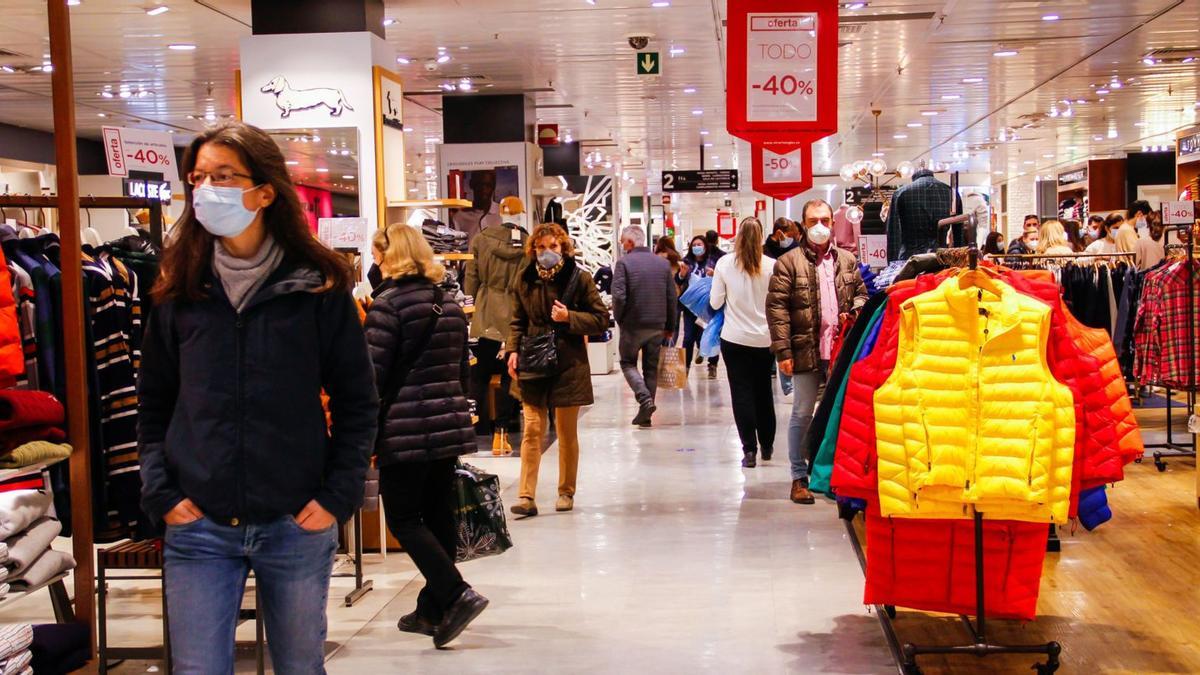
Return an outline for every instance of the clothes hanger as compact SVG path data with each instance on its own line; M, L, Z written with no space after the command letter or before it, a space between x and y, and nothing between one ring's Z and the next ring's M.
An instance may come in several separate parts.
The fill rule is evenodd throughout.
M93 247L99 248L103 245L103 241L98 232L92 227L90 217L90 208L84 208L87 219L87 225L83 232L82 238L85 243Z

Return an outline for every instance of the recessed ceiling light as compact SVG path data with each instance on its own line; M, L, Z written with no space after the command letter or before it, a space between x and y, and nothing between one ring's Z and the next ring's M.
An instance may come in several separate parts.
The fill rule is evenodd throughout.
M596 4L596 0L585 0L586 3L590 5L595 6Z
M1022 163L1026 165L1031 165L1035 163L1033 160L1026 160Z
M672 47L669 51L669 55L673 57L682 55L686 53L685 49L682 47Z
M396 23L396 19L390 17L383 19L382 24L385 28L393 25Z
M1093 137L1093 140L1098 142L1104 140L1103 136L1097 135Z
M97 117L98 117L104 118L108 116L104 113L97 113Z
M404 132L411 132L415 130L412 127L406 126L402 128Z
M859 10L865 8L869 4L866 2L860 1L858 2L853 2L845 3L841 6L848 10Z
M1118 133L1116 129L1109 130L1108 137L1110 139L1114 139L1118 137Z
M954 94L949 94L947 95L942 95L941 100L951 101L954 100L958 100L961 98L960 95Z
M711 133L707 130L701 130L700 133L701 136L706 136L710 134ZM1197 106L1200 107L1200 103L1197 103Z
M670 6L670 2L666 0L656 0L651 3L651 7L656 8L665 8Z
M449 62L452 58L447 54L443 54L436 59L436 63L443 64Z
M911 122L906 125L909 128L919 128L923 126L923 124L918 122Z
M355 175L342 175L342 178L346 180L351 180L355 179Z
M1104 95L1110 94L1109 90L1105 89L1097 89L1097 94Z
M1020 53L1016 50L1000 50L993 53L993 57L1011 57L1016 56Z
M14 73L15 69L10 66L6 65L2 66L0 66L0 71L2 71L6 73Z
M402 57L397 57L397 62L401 64L407 65L411 63L411 60L408 58L401 56Z
M169 11L169 7L165 5L159 5L154 7L145 9L145 12L147 15L154 16L160 15Z
M1119 89L1123 87L1123 83L1120 81L1115 79L1109 85L1110 89Z
M907 134L901 134L897 133L899 134L894 134L893 138L897 140L903 140L908 138Z
M329 169L324 167L319 167L314 170L318 173L328 173Z
M300 161L294 160L288 160L284 162L286 163L284 164L291 166L298 165Z
M79 6L81 2L81 0L67 0L67 5L70 6Z
M984 81L984 78L980 77L967 77L969 78L964 78L960 81L965 84L969 84L980 83Z
M699 116L703 115L703 110L701 109L696 109L692 110L692 115L695 116Z
M1138 122L1134 123L1135 128L1136 127L1143 128L1147 126L1148 126L1146 122L1142 121L1143 122Z
M714 144L712 143L703 143L704 147L713 147Z
M178 51L192 51L196 49L196 45L189 43L175 43L168 45L168 49Z
M696 88L692 87L688 87L681 90L686 94L693 94L697 92Z
M1051 22L1054 21L1058 21L1060 18L1060 16L1056 14L1048 14L1042 16L1042 20Z
M939 111L933 110L925 110L921 111L921 115L930 117L939 115Z
M1044 154L1043 157L1045 159L1052 159L1056 156L1053 154Z
M110 99L114 97L114 94L110 91L102 91L97 94L105 98L110 98Z

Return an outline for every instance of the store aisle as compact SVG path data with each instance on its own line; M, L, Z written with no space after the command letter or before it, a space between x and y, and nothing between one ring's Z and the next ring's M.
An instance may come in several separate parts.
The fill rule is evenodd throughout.
M582 417L580 485L574 514L555 514L553 508L557 464L552 446L544 460L539 496L540 517L509 523L517 546L502 556L465 564L464 574L493 604L449 651L434 651L428 638L397 632L396 621L413 608L420 582L407 558L399 554L368 567L387 574L375 594L398 594L364 628L335 650L327 666L332 675L389 672L513 673L559 669L583 673L626 672L887 673L890 663L876 619L861 606L863 576L831 503L797 507L787 500L789 481L783 423L791 403L779 397L780 433L776 459L753 470L741 470L723 368L720 381L694 379L687 392L662 392L654 430L637 430L629 424L637 407L618 374L595 379L597 404ZM470 462L499 473L505 482L505 504L514 502L517 459L469 458ZM331 623L336 624L342 608L330 608Z

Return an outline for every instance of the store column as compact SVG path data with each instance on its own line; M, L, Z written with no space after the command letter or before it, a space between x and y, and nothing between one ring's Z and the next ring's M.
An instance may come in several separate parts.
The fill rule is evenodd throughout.
M339 211L354 210L348 195L356 195L357 215L364 221L339 231L338 238L370 259L370 234L383 223L387 202L405 199L402 106L403 95L399 79L392 70L396 53L383 38L383 4L381 0L256 0L252 1L253 35L240 41L240 113L243 121L272 132L287 157L295 180L309 186L322 196L329 196Z

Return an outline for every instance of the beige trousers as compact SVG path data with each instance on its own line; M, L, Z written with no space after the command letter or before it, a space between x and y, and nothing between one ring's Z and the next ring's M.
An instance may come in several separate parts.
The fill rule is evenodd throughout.
M542 453L542 446L548 425L548 409L523 404L524 424L521 448L521 472L519 494L521 498L535 499ZM578 422L580 407L555 408L556 428L558 443L559 465L559 479L558 492L560 496L575 496L579 457Z

